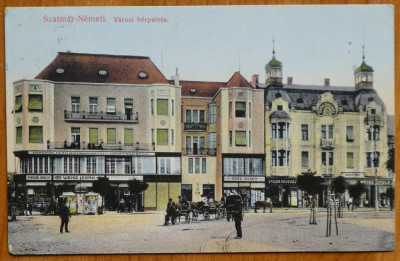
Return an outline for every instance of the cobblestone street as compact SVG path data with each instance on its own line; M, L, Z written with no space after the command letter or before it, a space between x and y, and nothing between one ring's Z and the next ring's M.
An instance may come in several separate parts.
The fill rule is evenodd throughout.
M305 210L279 210L269 213L246 213L243 222L243 239L235 239L235 231L234 222L227 222L226 219L205 221L201 220L192 222L188 224L181 222L174 226L163 226L164 212L158 212L131 214L108 213L103 215L86 215L72 216L69 228L71 233L63 234L59 232L60 219L56 216L17 216L18 221L9 223L9 249L12 254L21 255L60 254L129 253L188 253L211 252L273 252L336 251L388 251L394 249L394 212L382 211L377 214L371 211L355 212L344 212L344 218L338 219L339 235L335 234L334 220L332 226L332 236L326 238L326 212L320 211L317 215L317 225L308 225L308 218L309 212Z

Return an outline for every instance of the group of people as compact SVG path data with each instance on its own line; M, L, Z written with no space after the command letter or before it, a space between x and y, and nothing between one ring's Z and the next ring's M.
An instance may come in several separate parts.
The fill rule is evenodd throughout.
M171 199L173 198L169 198L169 200L167 204L165 219L164 225L168 225L169 221L170 220L171 220L171 224L174 225L176 220L177 206L177 204ZM180 207L185 206L189 209L190 209L190 205L188 201L182 196L180 196L178 197L179 201L178 200L179 204Z

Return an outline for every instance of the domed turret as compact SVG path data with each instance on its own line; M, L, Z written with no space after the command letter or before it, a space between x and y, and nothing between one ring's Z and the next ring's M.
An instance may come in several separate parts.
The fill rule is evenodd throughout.
M373 68L365 63L365 58L364 49L364 45L363 47L363 61L361 65L357 68L356 69L354 73L355 77L355 84L356 88L360 88L366 86L372 87L373 85Z
M282 63L275 58L275 51L274 46L273 47L273 56L271 60L267 63L265 67L266 75L266 84L277 83L281 84L282 82ZM274 40L273 41L273 45L274 45Z

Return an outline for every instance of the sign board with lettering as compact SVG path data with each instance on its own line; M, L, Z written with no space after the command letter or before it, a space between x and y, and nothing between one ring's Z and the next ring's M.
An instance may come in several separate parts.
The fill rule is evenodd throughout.
M224 181L237 182L265 182L265 177L261 177L247 176L224 176Z
M276 178L278 179L272 178L268 178L267 181L267 185L296 185L296 179L288 179Z
M73 156L82 155L105 156L139 156L137 157L144 156L155 156L155 153L140 153L134 152L114 151L58 151L44 150L42 151L28 151L28 154L35 155L75 155Z

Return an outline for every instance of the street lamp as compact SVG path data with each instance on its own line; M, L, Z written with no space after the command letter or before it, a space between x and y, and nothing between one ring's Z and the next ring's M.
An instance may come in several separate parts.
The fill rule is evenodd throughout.
M374 158L373 160L375 171L375 180L374 184L375 192L375 212L377 212L379 211L378 198L378 187L377 182L378 184L377 174L377 170L379 162L379 160L377 156L377 152L375 150L374 154ZM375 142L376 144L376 141Z

